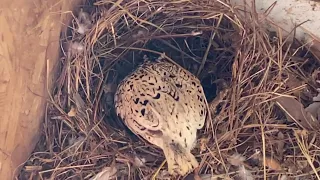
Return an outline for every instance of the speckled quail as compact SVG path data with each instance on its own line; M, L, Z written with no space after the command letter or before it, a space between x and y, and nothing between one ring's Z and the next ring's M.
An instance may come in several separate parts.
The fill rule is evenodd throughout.
M196 143L197 137L197 130L203 128L207 112L207 101L202 87L198 78L188 71L177 65L163 60L159 60L155 62L147 61L138 67L134 72L129 75L119 84L114 98L117 115L121 118L132 132L162 149L166 158L168 166L168 170L170 174L177 174L184 175L191 172L199 165L197 160L191 152Z

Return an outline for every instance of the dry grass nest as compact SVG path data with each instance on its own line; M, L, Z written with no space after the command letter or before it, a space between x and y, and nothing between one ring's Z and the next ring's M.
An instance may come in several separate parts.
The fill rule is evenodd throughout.
M208 1L204 0L174 1L120 1L114 2L102 0L87 3L77 12L68 34L62 34L62 55L58 77L49 100L41 138L34 152L24 166L20 175L20 179L98 179L102 176L106 179L116 178L121 179L220 179L315 179L319 177L319 151L320 143L318 114L318 72L319 62L305 46L295 39L283 39L280 32L267 32L263 26L267 14L259 15L252 11L231 7L227 2L220 0ZM115 114L113 96L118 83L142 62L144 55L153 60L162 54L170 61L176 62L196 75L202 82L209 104L212 118L207 120L205 127L199 132L197 145L192 152L200 163L198 174L190 174L186 177L170 177L166 169L165 160L161 150L143 141L128 130Z

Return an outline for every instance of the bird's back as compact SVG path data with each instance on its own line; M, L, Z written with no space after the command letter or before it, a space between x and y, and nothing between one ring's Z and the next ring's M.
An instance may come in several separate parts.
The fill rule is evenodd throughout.
M115 105L117 113L125 122L128 127L136 134L141 136L153 144L160 146L164 138L172 139L187 149L191 149L196 139L196 131L203 127L207 112L205 98L203 90L199 80L192 74L186 70L176 65L166 62L146 62L131 74L124 79L119 85L115 97Z

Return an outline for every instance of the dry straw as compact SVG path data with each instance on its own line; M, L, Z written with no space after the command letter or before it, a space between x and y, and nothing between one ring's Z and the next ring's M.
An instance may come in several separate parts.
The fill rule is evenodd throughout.
M316 95L317 75L319 63L305 47L295 40L282 38L280 32L270 33L263 28L267 14L259 14L251 10L243 10L230 6L228 2L221 0L208 0L152 1L126 0L112 1L103 0L94 2L87 2L74 24L69 36L61 40L69 46L63 47L59 77L55 83L47 108L42 137L35 150L23 168L20 178L25 179L93 179L117 177L121 179L181 179L185 177L169 177L162 152L158 149L133 135L115 115L112 101L115 88L118 82L142 62L145 55L152 60L162 54L172 61L181 65L195 74L201 79L208 98L212 119L207 121L206 127L199 133L199 141L193 152L201 164L196 174L190 174L190 178L215 179L317 179L319 169L319 149L318 120L301 116L305 111L302 107L312 103L312 97ZM212 101L215 95L220 96L220 101ZM297 100L289 97L296 96Z

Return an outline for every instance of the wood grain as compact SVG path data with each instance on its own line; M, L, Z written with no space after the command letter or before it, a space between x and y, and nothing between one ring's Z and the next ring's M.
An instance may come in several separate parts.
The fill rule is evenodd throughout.
M47 96L47 91L46 86L47 82L46 71L47 62L50 62L48 82L50 88L55 77L55 68L58 61L59 53L59 40L61 30L65 30L62 24L67 24L72 14L60 12L70 11L81 0L53 0L49 1L43 0L5 0L1 2L0 13L0 116L0 175L1 179L13 179L19 172L23 164L27 159L38 141L41 130Z

